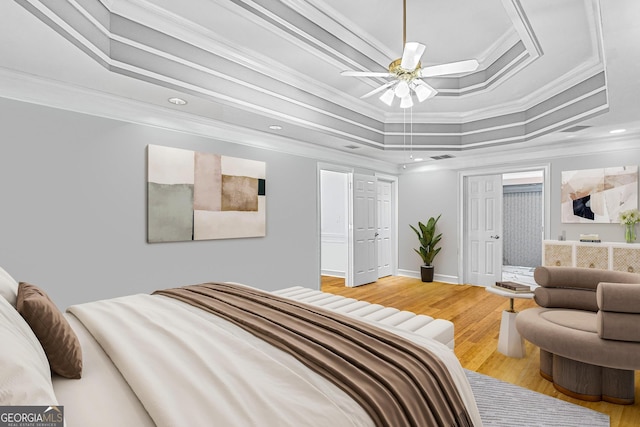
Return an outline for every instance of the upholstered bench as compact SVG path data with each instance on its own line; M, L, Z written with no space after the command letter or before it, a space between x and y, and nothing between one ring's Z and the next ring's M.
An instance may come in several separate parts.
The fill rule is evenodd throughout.
M591 401L603 400L620 404L634 404L634 370L640 369L640 275L613 271L568 267L538 267L533 274L540 287L535 290L535 300L541 307L528 309L519 313L516 319L516 326L520 334L527 340L540 347L540 373L546 379L553 382L556 389L574 398Z
M273 293L314 305L328 308L351 316L365 318L386 325L413 332L419 335L431 338L444 344L453 350L454 346L454 326L452 322L441 319L435 319L429 316L414 313L380 305L310 289L297 286L272 292Z

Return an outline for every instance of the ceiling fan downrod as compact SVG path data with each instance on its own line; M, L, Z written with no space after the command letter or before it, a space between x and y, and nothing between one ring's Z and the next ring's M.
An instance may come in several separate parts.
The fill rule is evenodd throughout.
M406 0L403 0L403 42L402 46L404 49L404 47L406 43Z

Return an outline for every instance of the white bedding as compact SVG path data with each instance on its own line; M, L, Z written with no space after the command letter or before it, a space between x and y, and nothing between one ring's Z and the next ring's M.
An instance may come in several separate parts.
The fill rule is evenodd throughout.
M142 405L127 383L97 342L77 318L67 313L65 316L77 335L82 347L84 369L81 380L65 378L57 375L52 375L52 381L56 397L65 410L65 419L67 427L112 427L117 426L154 427L155 425Z
M147 295L135 295L74 306L69 309L82 323L109 356L153 421L157 426L200 425L250 426L296 426L306 425L321 426L372 426L370 418L349 396L323 377L311 371L290 355L274 348L238 327L199 309L166 297ZM476 426L482 425L468 381L454 353L441 343L387 327L431 349L443 359L451 371ZM89 379L93 368L87 359L84 371ZM68 427L76 427L68 416ZM60 404L65 404L65 399L59 395ZM56 392L64 387L56 383ZM127 425L147 425L136 422ZM123 384L113 384L120 389ZM72 408L66 409L70 416Z

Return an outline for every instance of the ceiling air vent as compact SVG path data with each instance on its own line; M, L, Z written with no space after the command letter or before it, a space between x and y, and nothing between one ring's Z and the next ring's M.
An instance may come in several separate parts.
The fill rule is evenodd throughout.
M454 156L446 154L444 155L436 156L432 156L431 159L436 160L440 160L447 159L455 157Z
M581 125L577 125L563 130L560 132L565 132L569 133L576 132L592 127L592 126Z
M353 145L348 145L344 147L350 149L354 150L359 148L359 146Z

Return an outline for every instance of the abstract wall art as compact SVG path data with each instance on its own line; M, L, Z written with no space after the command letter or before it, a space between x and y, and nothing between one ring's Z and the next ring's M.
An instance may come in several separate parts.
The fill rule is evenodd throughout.
M562 171L561 198L561 217L563 223L613 223L619 221L618 216L619 212L626 210L638 208L638 166L631 166L613 167L609 168Z
M164 242L254 237L262 237L266 235L266 166L264 162L249 160L214 154L154 145L147 145L147 215L147 242Z

